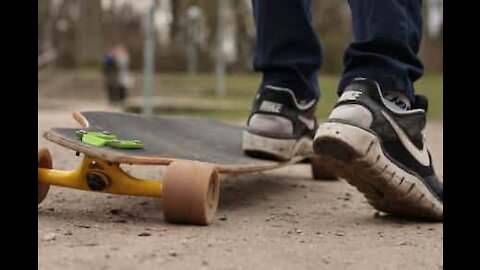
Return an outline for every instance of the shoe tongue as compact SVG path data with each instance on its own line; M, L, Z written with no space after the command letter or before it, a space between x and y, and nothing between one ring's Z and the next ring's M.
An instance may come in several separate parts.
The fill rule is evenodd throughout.
M410 110L411 108L411 103L409 99L405 94L396 92L390 92L385 95L384 98L391 103L391 105L395 106L400 109L403 110Z

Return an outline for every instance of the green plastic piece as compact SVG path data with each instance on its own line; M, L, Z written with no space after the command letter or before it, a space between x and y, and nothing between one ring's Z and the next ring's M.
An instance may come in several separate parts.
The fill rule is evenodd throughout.
M104 131L103 132L79 130L75 132L75 133L78 138L82 140L84 143L96 146L109 146L114 148L127 149L139 149L144 148L143 143L137 140L117 140L117 136Z
M78 136L76 137L82 138L86 135L90 135L93 136L106 140L113 140L117 139L117 136L104 131L105 132L87 131L83 130L79 130L74 133Z
M95 136L102 139L107 140L113 140L117 139L117 136L113 134L100 132L88 132L89 135Z
M87 133L82 136L82 142L84 142L84 143L96 146L103 146L108 145L106 144L112 140L104 139L93 134Z
M109 141L108 144L110 147L124 149L140 149L144 148L144 144L142 142L135 140L111 140L113 141Z

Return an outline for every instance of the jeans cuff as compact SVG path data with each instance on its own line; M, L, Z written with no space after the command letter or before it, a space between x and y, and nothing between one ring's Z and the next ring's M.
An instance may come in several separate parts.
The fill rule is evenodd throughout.
M298 98L305 99L320 99L320 91L316 75L316 73L306 76L300 72L284 71L277 71L275 72L264 72L261 86L262 90L266 85L271 85L288 88L292 90Z

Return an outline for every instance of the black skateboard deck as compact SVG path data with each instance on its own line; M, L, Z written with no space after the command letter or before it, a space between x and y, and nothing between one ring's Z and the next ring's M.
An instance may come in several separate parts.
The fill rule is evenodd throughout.
M212 119L196 117L173 117L147 116L125 113L97 112L76 112L72 115L86 131L107 131L124 140L139 140L145 146L141 149L118 149L106 146L92 146L81 141L75 133L82 128L54 128L48 131L44 135L46 139L89 156L103 159L110 162L133 164L168 165L175 160L189 160L217 164L220 172L250 172L271 169L298 162L306 157L299 157L287 162L279 162L254 158L245 155L242 149L243 127L223 123Z

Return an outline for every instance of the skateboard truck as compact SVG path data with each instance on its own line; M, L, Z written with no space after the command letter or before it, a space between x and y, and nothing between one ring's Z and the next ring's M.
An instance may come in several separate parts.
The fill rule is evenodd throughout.
M89 191L96 191L104 193L109 193L123 195L155 197L161 197L162 193L162 182L157 180L139 179L130 175L123 170L118 163L112 163L99 159L85 156L79 167L74 170L67 171L51 169L47 161L44 165L39 162L38 177L39 184L49 185L53 185ZM46 152L42 152L42 158L47 160L46 155L51 155ZM116 181L111 181L112 178Z
M154 197L163 197L163 210L165 219L170 222L203 225L207 225L212 222L219 200L220 187L219 174L216 167L206 163L190 161L173 161L166 169L163 181L136 178L126 172L120 167L120 163L114 163L85 155L79 167L70 171L59 170L53 169L53 164L50 152L46 149L40 149L38 163L38 205L46 198L51 185L82 190L122 195Z

